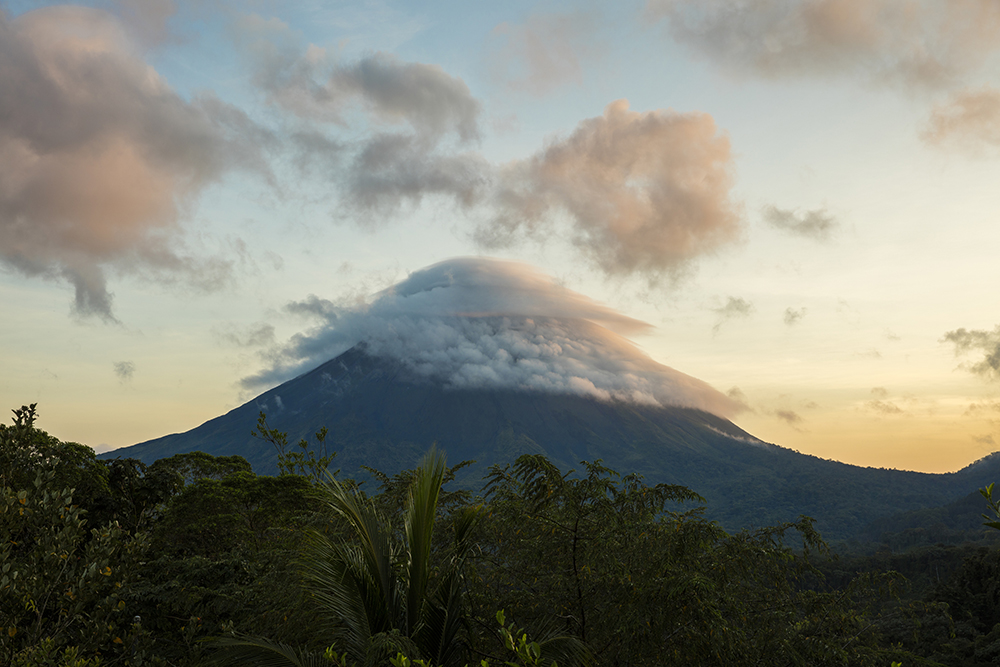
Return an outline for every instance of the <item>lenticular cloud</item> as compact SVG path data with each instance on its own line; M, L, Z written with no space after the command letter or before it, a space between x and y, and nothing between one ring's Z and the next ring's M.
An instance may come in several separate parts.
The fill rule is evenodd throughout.
M652 360L623 335L647 330L651 327L561 286L551 278L524 264L479 258L460 258L439 263L414 273L362 306L342 307L314 296L288 305L288 311L316 318L319 324L265 354L270 368L243 380L245 389L258 389L276 384L317 366L358 343L364 343L370 355L398 361L415 376L456 389L510 389L582 395L600 399L697 408L728 417L737 411L739 405L703 382Z

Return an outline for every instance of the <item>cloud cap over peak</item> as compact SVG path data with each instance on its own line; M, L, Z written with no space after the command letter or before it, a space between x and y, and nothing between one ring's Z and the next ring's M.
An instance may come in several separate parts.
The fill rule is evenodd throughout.
M738 404L705 383L654 361L618 332L639 332L651 327L557 284L552 278L525 264L482 258L455 258L417 271L393 287L377 294L364 306L343 307L315 297L288 305L290 311L315 317L320 324L265 353L269 368L242 381L247 390L271 386L315 367L362 341L370 354L399 361L414 374L451 388L528 390L572 394L650 404L696 408L727 417L739 411Z
M444 261L414 272L406 279L378 295L374 308L397 308L414 314L474 317L497 316L569 318L589 320L621 333L646 331L652 328L649 324L626 316L585 296L560 285L551 277L524 263L464 256Z

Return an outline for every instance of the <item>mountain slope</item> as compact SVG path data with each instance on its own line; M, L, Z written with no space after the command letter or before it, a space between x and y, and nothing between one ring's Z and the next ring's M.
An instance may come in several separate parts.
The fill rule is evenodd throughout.
M185 433L170 435L102 455L135 457L147 462L177 453L199 450L216 455L238 454L247 458L258 472L276 473L276 452L269 444L250 436L261 410L267 413L269 426L287 432L292 443L328 426L327 446L339 452L333 466L355 476L365 464L391 474L414 465L433 442L447 452L450 463L474 459L477 465L464 469L458 482L476 489L489 465L507 463L524 453L543 453L562 469L580 468L580 462L598 460L623 474L638 472L649 481L688 485L707 499L708 515L731 529L773 524L805 514L816 518L819 529L828 539L846 538L877 519L901 512L942 505L1000 477L1000 460L990 459L956 473L941 475L857 467L805 455L759 441L726 420L699 410L599 400L581 396L505 390L451 390L411 376L402 364L372 357L358 346L310 372L274 388L250 402Z

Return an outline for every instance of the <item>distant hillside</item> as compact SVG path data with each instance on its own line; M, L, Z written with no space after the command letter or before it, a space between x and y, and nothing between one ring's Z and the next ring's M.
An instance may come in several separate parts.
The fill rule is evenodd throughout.
M978 490L944 505L913 510L877 519L856 534L855 539L860 544L869 543L873 549L880 545L896 551L937 544L950 544L954 545L971 543L995 545L1000 543L1000 531L984 526L983 514L989 509Z
M260 410L267 412L269 426L288 432L292 443L326 426L329 430L328 447L339 452L334 464L348 476L357 476L364 464L391 474L415 465L425 450L435 442L447 452L450 463L474 459L477 464L463 470L459 482L475 489L490 465L509 463L522 453L543 453L564 470L580 467L579 462L599 460L623 474L638 472L649 482L687 485L707 499L707 514L730 529L767 525L810 515L827 539L850 538L876 520L902 512L944 505L1000 478L1000 457L990 457L957 473L939 475L859 467L813 457L760 441L725 419L698 410L601 401L580 396L515 391L451 390L411 377L401 364L377 359L358 346L310 372L274 388L242 406L185 433L171 435L103 454L101 458L132 457L148 462L177 453L200 450L216 455L240 454L249 460L257 472L276 473L276 453L270 444L251 437Z

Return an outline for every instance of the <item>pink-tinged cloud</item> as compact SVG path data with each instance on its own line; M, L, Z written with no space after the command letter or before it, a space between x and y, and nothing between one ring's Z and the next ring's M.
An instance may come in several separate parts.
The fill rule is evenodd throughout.
M107 268L169 280L182 279L207 288L224 281L229 267L222 260L193 257L185 252L179 238L178 218L185 204L234 165L267 173L260 147L269 139L241 112L208 95L189 102L179 97L137 54L137 49L118 20L106 12L88 8L61 6L31 11L12 20L0 12L0 263L27 275L66 279L76 287L75 312L115 320L106 280Z
M742 226L739 206L730 199L734 167L729 142L708 114L665 111L633 112L624 99L610 104L602 116L582 121L570 136L554 142L530 158L503 165L492 164L468 145L479 136L480 105L464 82L436 66L402 61L386 54L372 54L353 62L338 62L320 48L306 44L281 21L245 15L236 22L234 32L253 68L255 82L272 104L300 128L294 138L303 167L319 166L340 195L337 217L372 226L389 224L401 208L418 206L429 196L455 204L480 222L472 235L484 247L495 248L554 233L567 217L572 225L569 239L609 275L641 274L653 281L682 274L696 257L712 252L740 237ZM540 45L529 48L529 79L541 85L573 69L574 56L556 44L571 31L559 17L533 17L523 26L508 30ZM336 140L347 129L352 139Z
M514 244L523 236L544 237L557 227L560 216L566 216L571 224L571 240L607 274L643 274L651 278L679 275L695 258L714 251L740 237L742 226L739 206L731 198L734 165L728 138L720 132L709 114L666 111L633 112L625 99L608 104L603 115L582 121L567 138L556 140L533 157L506 165L498 176L499 184L495 196L496 216L477 230L476 239L488 248Z
M730 71L770 76L829 74L860 74L871 80L930 86L952 85L982 66L986 58L1000 48L1000 4L992 0L744 0L649 0L650 14L667 19L672 36Z
M1000 148L1000 90L992 88L981 88L961 91L955 94L945 103L935 106L922 136L928 143L944 147L955 147L975 154L983 152L984 148Z

